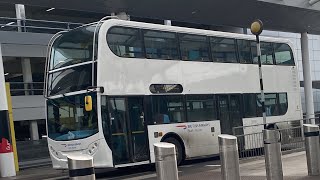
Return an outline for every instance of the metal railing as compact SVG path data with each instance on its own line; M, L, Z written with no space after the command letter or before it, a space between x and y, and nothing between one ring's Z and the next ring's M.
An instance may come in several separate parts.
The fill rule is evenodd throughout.
M84 24L79 23L66 22L56 21L42 20L28 19L23 19L4 17L0 17L0 31L15 31L24 32L45 33L55 33L60 31L73 29L82 25Z
M264 151L263 136L262 130L264 129L265 124L255 124L257 125L233 127L233 135L237 137L238 141L239 157L241 159L258 157L264 155ZM281 152L299 151L304 149L304 144L303 129L302 125L309 119L305 119L293 120L289 121L275 122L275 126L274 128L280 132L281 144ZM320 116L319 114L315 114L315 118L311 118L318 120Z
M22 83L24 82L9 82L10 84L10 91L12 96L32 95L43 95L43 91L44 83L42 82Z

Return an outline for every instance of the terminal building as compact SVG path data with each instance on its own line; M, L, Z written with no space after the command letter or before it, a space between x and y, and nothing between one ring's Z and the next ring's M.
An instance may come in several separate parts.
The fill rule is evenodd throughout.
M249 26L251 22L257 18L262 19L265 29L261 36L288 38L293 44L298 65L303 104L308 105L308 109L303 105L304 111L310 114L320 112L320 5L317 0L302 0L298 1L284 0L222 0L212 1L204 0L187 2L180 0L176 1L164 0L155 2L142 0L138 2L127 0L95 0L87 1L71 0L67 1L59 0L52 1L48 0L0 0L0 39L1 49L0 53L3 59L6 82L10 83L13 107L13 115L20 163L26 165L49 158L44 137L46 136L45 108L45 100L43 96L44 75L47 52L47 45L51 37L56 33L63 30L70 30L87 23L97 21L106 16L116 16L120 19L168 25L230 32L246 34L250 34ZM306 99L304 91L308 94ZM301 42L309 42L302 45Z

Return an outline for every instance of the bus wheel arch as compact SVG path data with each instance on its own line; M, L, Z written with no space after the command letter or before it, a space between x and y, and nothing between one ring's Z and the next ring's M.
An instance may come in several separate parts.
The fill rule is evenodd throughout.
M186 156L185 145L181 137L177 134L173 132L171 132L166 134L162 137L161 142L166 142L170 143L175 144L178 151L179 151L179 148L181 148L180 151L181 149L181 156L179 157L178 158L179 154L177 157L177 163L178 165L182 163L185 160ZM179 143L179 144L176 144L176 142ZM180 147L179 146L180 144Z

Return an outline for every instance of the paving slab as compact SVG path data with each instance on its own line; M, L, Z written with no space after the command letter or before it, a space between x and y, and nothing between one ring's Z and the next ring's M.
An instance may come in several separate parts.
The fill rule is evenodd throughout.
M179 180L221 180L221 172L219 159L208 159L206 160L189 161L186 165L179 167ZM287 154L282 156L284 180L319 180L320 176L316 176L312 177L308 176L306 158L305 152L296 152L291 154ZM156 174L154 168L153 168L147 165L139 166L126 169L110 170L97 170L97 179L116 180L156 180ZM27 169L20 171L16 177L6 178L0 178L0 180L55 180L68 179L68 171L56 170L52 169L51 166ZM240 161L240 171L242 180L266 180L265 164L264 157L254 158Z

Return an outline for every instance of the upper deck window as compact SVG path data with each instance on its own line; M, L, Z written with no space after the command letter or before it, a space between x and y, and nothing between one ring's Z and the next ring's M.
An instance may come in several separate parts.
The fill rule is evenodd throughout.
M206 36L191 35L185 34L180 34L179 38L180 42L180 47L182 58L182 60L201 61L210 61L209 54L209 44Z
M294 63L293 54L291 49L289 45L285 44L275 43L274 46L275 56L276 64L287 65L294 65Z
M57 38L52 47L52 51L50 65L50 70L55 69L67 66L84 62L92 60L93 52L93 40L94 32L96 25L88 26L73 30L64 34Z
M138 58L143 58L144 56L144 50L142 44L142 40L139 29L130 28L126 27L115 27L110 29L107 36L107 40L110 48L114 54L121 57Z
M262 42L260 43L261 51L261 64L274 64L273 61L273 44L269 42ZM256 55L254 58L254 63L258 63L258 59Z
M52 73L49 74L48 85L48 96L67 93L81 90L85 90L87 87L92 86L92 66L90 65L81 65L83 66L71 67L73 68L64 69L60 71ZM94 67L95 71L96 73L96 67Z
M122 27L117 26L112 28L108 31L107 38L108 44L112 52L119 57L142 58L164 60L174 60L197 61L210 62L233 63L256 64L258 63L256 42L253 40L238 39L225 37L216 37L201 35L155 30L151 30L138 28ZM261 51L261 63L271 65L275 64L288 65L294 65L293 54L291 48L286 44L261 41L260 45Z
M228 38L212 37L211 36L210 43L211 41L211 45L212 55L213 61L220 62L224 62L237 63L235 39Z
M180 59L179 55L177 38L176 37L176 33L148 30L143 30L144 40L147 58L154 59L163 59L167 60L176 59Z
M253 49L252 46L253 42L252 41L244 40L237 40L238 50L240 63L245 63L250 64L252 63L253 55L254 52L253 51L257 49Z

